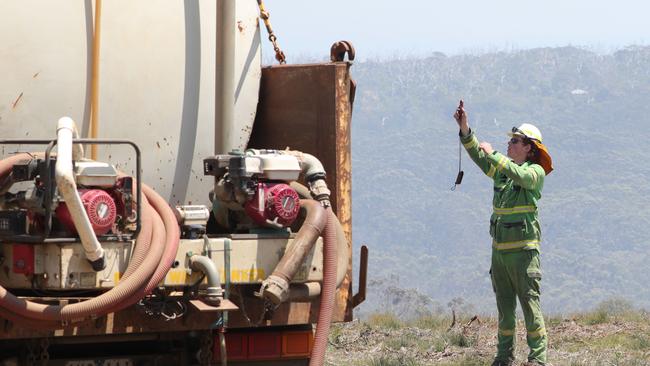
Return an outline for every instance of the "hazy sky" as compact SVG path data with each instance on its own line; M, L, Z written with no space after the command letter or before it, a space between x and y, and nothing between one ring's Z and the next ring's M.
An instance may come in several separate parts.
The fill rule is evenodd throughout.
M320 1L302 0L264 0L265 4L271 15L271 20L281 46L289 57L302 56L317 57L328 55L331 44L335 41L344 39L352 42L360 59L401 57L411 55L426 55L436 51L453 54L567 45L586 46L600 52L608 52L631 44L650 45L650 2L638 0L535 0L403 0L399 1L337 0ZM265 45L265 56L273 50ZM266 30L261 33L266 38Z

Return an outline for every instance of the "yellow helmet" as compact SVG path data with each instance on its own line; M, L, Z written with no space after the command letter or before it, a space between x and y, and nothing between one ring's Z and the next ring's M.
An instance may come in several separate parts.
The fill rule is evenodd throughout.
M536 140L542 144L542 135L539 129L535 126L531 124L527 123L523 123L518 127L513 127L511 133L509 133L510 136L517 135L523 136L530 139Z

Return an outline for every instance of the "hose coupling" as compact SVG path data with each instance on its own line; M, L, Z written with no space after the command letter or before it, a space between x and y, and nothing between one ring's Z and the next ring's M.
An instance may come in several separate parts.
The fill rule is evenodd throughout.
M288 300L289 296L289 283L284 279L278 276L270 275L267 279L262 282L262 285L258 294L265 299L269 300L271 302L276 305L278 305Z
M308 183L310 192L313 198L318 201L326 208L330 206L330 196L331 192L328 188L326 183L324 179L320 178L318 179L309 181Z
M215 306L219 306L223 298L224 290L220 287L208 287L206 293L206 297L205 295L204 301L210 305Z

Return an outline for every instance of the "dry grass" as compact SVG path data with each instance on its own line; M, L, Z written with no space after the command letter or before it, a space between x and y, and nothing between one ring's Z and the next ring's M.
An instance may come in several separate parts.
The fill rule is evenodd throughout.
M383 366L402 365L490 365L496 346L496 319L481 319L480 323L475 321L468 325L469 319L458 319L456 326L450 329L452 318L443 316L432 315L409 321L403 321L389 314L376 314L364 322L358 321L334 325L327 356L327 365ZM650 365L650 318L647 313L633 310L624 303L605 302L591 312L569 316L549 316L546 321L549 334L549 363L556 366L561 365L577 366L606 365L629 366ZM517 350L516 355L518 362L524 362L527 354L524 326L521 321L517 325Z

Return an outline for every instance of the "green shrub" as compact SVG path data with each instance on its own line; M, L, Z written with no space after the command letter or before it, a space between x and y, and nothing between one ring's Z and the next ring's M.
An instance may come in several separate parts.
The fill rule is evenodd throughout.
M630 319L639 317L639 314L634 309L630 302L626 300L617 298L613 298L604 301L597 305L595 309L581 317L582 322L588 325L602 324L614 319Z
M387 347L394 350L398 350L402 348L403 347L408 348L414 345L415 343L412 337L406 336L398 336L387 340L385 343Z
M453 329L446 333L446 338L449 344L460 347L471 347L476 345L477 340L475 336L470 336L457 329Z
M329 338L330 343L335 344L339 343L339 339L342 334L342 327L338 324L333 324L330 331L328 338Z
M564 320L563 316L559 315L553 315L545 317L545 323L547 328L557 326L561 324Z
M441 352L445 351L445 350L449 344L449 343L447 339L444 335L440 334L437 334L432 341L431 345L431 349L436 352Z
M594 345L600 350L607 349L614 349L621 348L626 350L643 351L650 349L650 338L644 334L610 334L594 341Z
M617 298L614 298L603 301L597 307L598 310L604 311L613 316L618 316L628 314L634 311L632 304L628 300Z
M368 320L368 324L374 327L382 327L392 329L398 329L404 327L404 323L398 318L394 314L388 313L376 313L369 316Z
M636 334L638 335L633 335L632 334L630 342L631 340L630 348L634 350L649 350L650 348L650 338L648 338L648 336L641 334L642 335Z
M426 316L420 317L410 322L413 326L422 329L427 329L438 330L447 329L451 323L451 319L440 315L432 314Z
M425 351L429 349L431 345L429 341L425 338L423 338L413 334L407 334L403 335L399 335L395 337L388 339L385 344L389 348L394 350L398 350L402 348L402 347L412 349L418 349L422 351Z
M584 324L589 325L603 324L609 321L609 314L605 310L599 309L595 310L585 314L581 319Z

